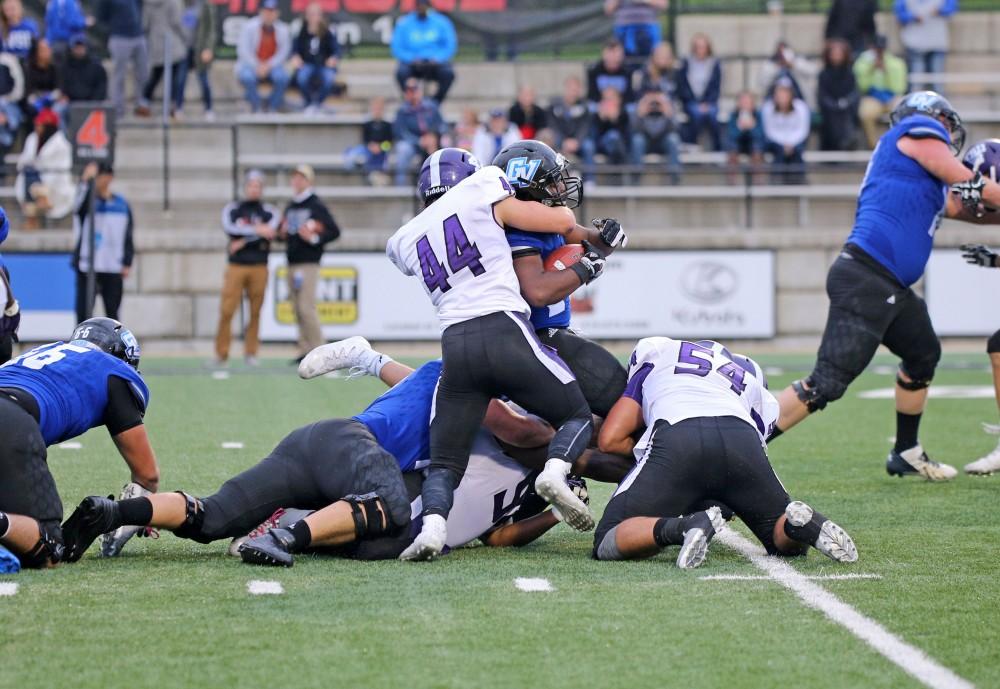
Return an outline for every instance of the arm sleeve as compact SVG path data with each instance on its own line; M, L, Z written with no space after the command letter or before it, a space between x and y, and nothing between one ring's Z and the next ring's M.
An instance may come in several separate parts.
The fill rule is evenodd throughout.
M441 15L444 40L444 44L442 49L443 53L443 61L447 62L453 59L457 51L457 35L453 24L451 20L443 15Z
M127 206L127 217L128 217L124 242L123 258L122 262L124 267L131 267L134 257L134 245L133 240L134 220L131 206Z
M142 424L145 411L145 403L133 389L128 381L116 375L108 377L108 402L104 412L103 422L113 437Z
M905 25L913 21L914 17L909 11L906 4L906 0L895 0L893 7L895 15L900 23Z
M939 14L943 17L949 17L957 12L959 8L959 4L958 0L943 0L942 6L940 7Z
M266 212L270 213L270 217L265 223L277 231L281 223L282 213L276 206L264 203L263 207Z
M397 23L393 33L390 46L392 55L400 62L407 63L412 61L414 56L409 46L408 36L407 32L409 23L407 19L403 18Z
M324 244L330 242L334 241L339 238L341 234L341 230L335 219L325 204L320 203L317 206L318 219L324 227L324 231L320 238L320 242Z

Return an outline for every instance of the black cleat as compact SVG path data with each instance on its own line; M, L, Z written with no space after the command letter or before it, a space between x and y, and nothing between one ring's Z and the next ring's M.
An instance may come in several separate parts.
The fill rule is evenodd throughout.
M291 551L295 541L294 537L290 531L280 528L271 528L268 533L248 540L239 547L239 553L244 563L259 565L292 567L294 563L294 558Z
M95 496L90 496L84 499L62 526L65 549L63 557L64 562L77 562L95 540L103 534L112 531L119 526L118 504L112 499Z

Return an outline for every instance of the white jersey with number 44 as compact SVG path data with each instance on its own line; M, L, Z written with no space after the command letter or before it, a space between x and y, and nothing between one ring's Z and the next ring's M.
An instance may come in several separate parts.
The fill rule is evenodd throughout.
M710 341L691 342L662 337L652 337L639 340L630 360L628 383L624 394L640 403L647 429L636 447L636 456L640 458L647 445L654 422L662 419L673 425L688 418L733 416L744 420L758 431L763 443L778 417L780 405L767 389L763 373L752 361L733 355L719 343Z
M530 309L521 294L504 228L497 224L493 212L494 204L513 195L513 190L502 170L495 166L486 166L462 181L400 229L388 240L386 255L404 275L419 277L438 314L442 330L453 324L493 313L507 311L529 315Z

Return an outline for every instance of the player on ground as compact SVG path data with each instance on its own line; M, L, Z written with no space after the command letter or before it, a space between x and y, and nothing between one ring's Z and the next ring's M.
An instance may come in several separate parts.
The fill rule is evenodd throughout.
M520 406L550 422L557 430L549 449L549 458L535 485L539 495L560 509L569 525L578 530L592 529L594 520L587 506L574 495L566 481L573 462L584 451L592 435L591 411L570 369L539 342L527 320L530 309L522 297L503 227L512 226L527 231L559 233L573 241L589 241L601 250L580 260L597 277L604 256L627 241L618 221L606 220L597 232L580 227L568 208L518 200L503 171L493 165L481 168L472 155L460 149L444 149L431 155L422 166L417 188L426 208L390 238L386 254L403 274L418 277L437 311L442 327L443 370L435 398L435 410L431 425L431 461L422 491L424 510L422 531L401 557L414 560L434 559L447 543L446 521L476 433L491 398L506 395ZM565 197L569 190L562 177L547 190L553 202Z
M966 138L960 118L945 98L928 90L907 95L891 114L891 126L874 151L861 188L854 228L826 280L831 307L814 369L807 378L795 382L779 394L781 413L773 438L840 398L852 381L864 371L881 343L901 359L896 381L896 439L885 466L890 475L920 475L935 481L949 480L957 474L953 467L930 460L918 440L918 428L941 350L924 302L910 287L923 275L942 216L975 223L989 222L970 209L981 199L1000 206L1000 186L968 170L956 157Z
M145 492L156 491L160 472L142 420L149 401L149 391L137 370L141 351L132 333L119 322L106 318L92 318L77 325L69 342L59 342L38 347L0 367L0 543L18 555L24 567L39 568L58 564L64 551L61 528L62 502L47 464L47 447L71 439L96 426L105 425L131 472L131 482L125 489Z
M798 555L811 545L836 561L853 562L858 558L855 546L845 531L804 503L791 501L768 461L763 442L778 413L778 404L768 390L762 369L752 360L733 354L714 341L688 342L661 337L641 339L631 357L627 388L608 416L600 432L599 445L603 452L635 453L638 463L617 489L595 532L594 557L604 560L633 559L653 556L669 545L682 545L676 564L683 569L697 567L704 561L709 541L724 523L718 507L697 511L705 502L721 502L742 519L771 554ZM637 444L632 437L643 427L645 431Z
M993 139L983 141L970 148L964 159L965 166L996 182L1000 180L1000 140ZM964 259L970 264L992 268L1000 268L997 253L982 245L967 244L962 246ZM997 448L983 457L965 466L964 471L969 474L986 475L1000 471L1000 442ZM991 364L998 408L1000 408L1000 329L987 340L987 351ZM983 423L984 430L991 435L1000 435L1000 424ZM984 207L981 212L997 214L997 209Z
M567 243L562 235L533 233L507 228L507 238L512 250L514 269L518 278L522 295L531 307L530 322L542 344L553 347L573 372L593 413L604 418L621 395L626 383L626 371L616 357L596 343L580 336L570 328L571 313L570 294L595 279L587 265L576 264L565 270L545 271L545 262L552 253ZM515 143L503 149L492 163L503 170L514 189L516 198L527 201L553 202L546 190L563 178L570 193L562 204L574 209L579 203L580 179L567 175L565 159L544 143L530 140Z

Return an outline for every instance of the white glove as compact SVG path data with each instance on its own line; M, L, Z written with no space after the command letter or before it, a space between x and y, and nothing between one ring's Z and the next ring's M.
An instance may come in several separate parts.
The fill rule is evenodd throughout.
M141 532L145 535L158 537L158 531L142 526L122 526L114 531L103 535L100 549L102 557L115 557L119 555L124 546L132 537ZM135 482L130 482L124 486L119 496L119 500L150 496L151 492Z

